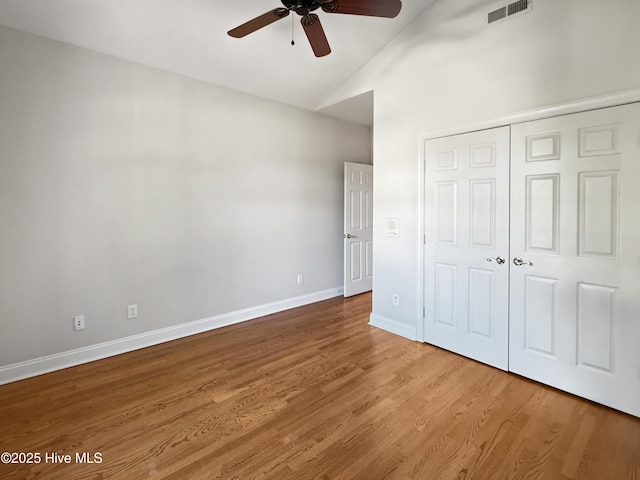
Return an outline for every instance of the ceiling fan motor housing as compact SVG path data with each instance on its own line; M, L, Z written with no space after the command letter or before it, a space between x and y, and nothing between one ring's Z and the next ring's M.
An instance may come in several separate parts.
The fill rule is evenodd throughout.
M307 16L311 12L319 8L321 3L314 0L281 0L284 6L288 9L294 11L301 16Z

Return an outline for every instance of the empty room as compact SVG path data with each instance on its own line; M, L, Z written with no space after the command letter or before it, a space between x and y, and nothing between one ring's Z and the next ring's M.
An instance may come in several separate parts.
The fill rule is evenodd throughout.
M0 0L0 479L441 479L640 480L640 92L640 2L633 0Z

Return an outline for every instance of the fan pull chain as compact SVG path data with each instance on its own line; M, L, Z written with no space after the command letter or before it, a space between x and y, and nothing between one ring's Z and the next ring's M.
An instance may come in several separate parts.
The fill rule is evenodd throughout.
M291 30L292 36L291 45L293 46L295 45L294 36L294 17L292 14L291 19Z

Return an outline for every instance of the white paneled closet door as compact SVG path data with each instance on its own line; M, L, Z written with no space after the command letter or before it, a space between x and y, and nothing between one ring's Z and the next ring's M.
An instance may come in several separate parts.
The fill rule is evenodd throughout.
M425 293L425 340L430 343L505 370L508 364L509 207L509 126L488 130L425 141Z
M512 126L511 169L511 222L510 339L509 370L558 388L640 417L640 105L634 104L520 124Z

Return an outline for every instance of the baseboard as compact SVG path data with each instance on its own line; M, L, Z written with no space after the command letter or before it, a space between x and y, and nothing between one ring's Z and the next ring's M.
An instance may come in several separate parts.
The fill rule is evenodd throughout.
M0 385L90 362L204 332L254 319L275 313L317 302L342 295L342 286L270 303L169 327L115 340L38 358L0 367Z
M417 331L416 327L409 326L403 323L398 322L398 321L383 317L372 313L370 316L370 320L369 324L376 327L409 339L415 341L417 340Z

